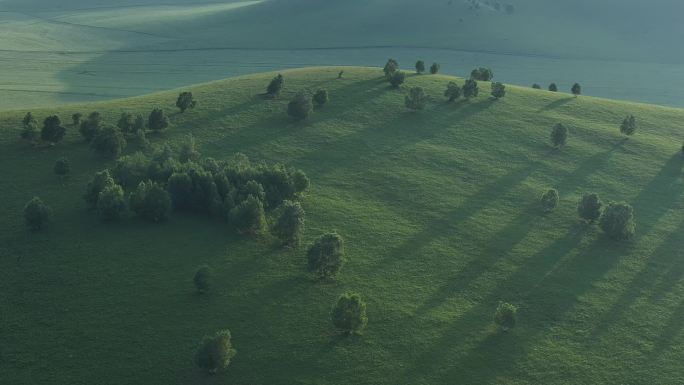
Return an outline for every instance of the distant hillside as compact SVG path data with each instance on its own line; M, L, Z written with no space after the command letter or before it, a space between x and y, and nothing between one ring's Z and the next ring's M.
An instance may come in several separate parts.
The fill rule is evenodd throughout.
M343 79L337 79L340 66L286 71L284 93L275 101L259 96L276 73L257 74L189 87L198 101L197 108L180 115L173 107L179 90L105 102L32 111L39 121L56 112L68 126L65 141L52 147L34 148L19 141L23 111L0 112L0 258L1 360L0 383L15 384L444 384L619 384L632 383L669 384L680 382L684 339L684 262L680 254L684 245L683 110L607 100L508 86L504 99L489 99L489 83L480 83L480 97L448 104L442 94L449 80L463 85L463 79L439 75L410 75L399 90L389 88L379 68L344 68ZM81 195L94 172L115 165L94 154L69 122L72 113L99 111L108 123L115 123L122 111L147 114L155 105L166 110L172 126L161 135L148 134L153 144L178 146L192 132L202 154L222 161L241 151L255 161L281 162L305 170L312 184L303 200L307 226L300 249L280 249L268 236L246 238L205 215L175 212L167 223L149 224L129 216L108 224L87 210ZM597 192L605 202L622 200L634 206L637 224L636 237L624 243L608 239L597 226L580 223L575 207L583 192ZM348 260L336 282L316 283L306 271L306 247L321 233L333 230L344 236ZM193 367L193 354L202 335L229 327L237 353L227 371L210 377ZM333 332L329 310L338 296L346 291L359 293L368 303L368 327L361 337L343 337ZM327 88L331 101L305 122L293 122L285 113L287 103L297 92ZM23 224L23 205L36 194L53 208L54 223L40 232L28 232ZM508 333L497 332L492 324L493 312L502 300L518 306L517 326ZM204 262L215 268L213 286L207 295L195 295L191 275ZM431 99L423 111L408 112L403 98L413 86L422 86ZM568 144L558 151L549 145L550 128L559 122L570 128ZM560 191L560 205L550 214L540 210L539 195L551 187ZM635 136L625 140L618 127L627 114L635 114L638 126ZM65 180L52 173L56 159L67 156L73 171Z

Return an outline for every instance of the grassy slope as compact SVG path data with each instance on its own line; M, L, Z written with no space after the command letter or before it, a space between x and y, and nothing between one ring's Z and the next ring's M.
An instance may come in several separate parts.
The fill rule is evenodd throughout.
M410 76L402 91L389 90L376 69L347 69L344 80L336 80L336 67L287 71L284 98L270 102L257 97L273 74L254 75L193 87L201 105L196 111L172 116L173 128L156 141L177 141L192 131L205 154L221 159L239 150L257 159L285 162L305 169L314 183L304 203L308 214L306 243L325 230L336 229L345 236L350 260L337 283L313 284L304 272L304 252L273 249L267 241L241 239L205 217L177 215L167 224L151 225L132 219L105 225L85 210L81 195L90 174L109 165L92 154L71 127L65 142L51 149L35 150L18 143L20 111L0 114L0 187L4 203L0 208L0 350L2 383L164 384L419 384L636 383L669 384L682 382L684 265L679 253L684 243L682 160L679 154L683 111L514 88L499 102L485 97L449 105L441 97L447 76ZM619 244L606 240L596 228L581 226L576 219L575 204L582 191L598 191L604 199L625 200L635 205L639 233L633 242ZM194 346L202 335L226 327L231 329L239 353L227 372L209 379L192 368ZM332 333L327 313L336 296L347 290L360 292L368 301L369 328L361 338L338 338ZM33 112L42 117L55 111L66 117L77 111L101 110L112 122L122 110L146 112L155 104L172 111L175 91L104 103ZM329 88L332 102L302 125L289 122L283 113L287 100L299 89ZM35 193L55 208L55 226L33 235L22 228L21 209ZM492 331L492 312L500 300L514 302L520 309L518 328L505 336ZM195 267L206 262L216 267L216 286L209 296L195 296L190 278ZM424 86L434 99L425 112L406 113L402 94L413 85ZM557 153L546 145L550 127L559 121L572 127L569 145ZM535 205L541 191L552 186L561 190L561 207L550 215L541 214ZM54 159L67 154L74 164L73 174L62 186L51 173ZM626 113L634 113L641 123L636 137L623 142L616 127Z

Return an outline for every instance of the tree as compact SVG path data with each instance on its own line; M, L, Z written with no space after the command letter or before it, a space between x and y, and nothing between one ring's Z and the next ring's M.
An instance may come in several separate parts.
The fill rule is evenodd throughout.
M415 65L417 75L418 74L422 74L426 70L425 63L423 60L418 60Z
M127 207L126 201L124 197L124 192L121 186L116 184L114 184L106 187L99 195L97 203L97 211L104 221L113 221L118 220L125 211L126 211Z
M186 173L174 173L168 180L167 189L170 194L174 207L178 209L181 209L190 207L192 201L193 185L192 178Z
M183 113L188 109L194 109L198 103L194 100L192 92L185 91L180 93L177 99L176 103L176 107L179 108L180 112Z
M360 334L366 326L368 321L366 313L366 304L358 294L342 294L339 298L332 310L331 315L333 325L338 330L348 335L355 334Z
M68 159L69 158L63 157L61 158L60 158L56 161L53 169L55 174L59 177L62 178L69 174L70 170L70 163Z
M479 81L490 81L493 79L494 75L493 71L491 69L483 67L479 67L471 71L471 79Z
M567 141L568 135L568 129L563 124L559 123L552 128L551 133L550 139L553 146L557 149L565 145Z
M548 88L548 90L552 92L556 92L558 91L558 87L557 87L556 83L551 83Z
M193 161L197 161L201 156L197 148L196 142L192 134L188 134L187 138L181 145L179 152L178 158L181 163L187 163Z
M279 213L275 222L272 228L272 233L286 246L295 246L299 244L300 238L304 228L305 222L305 212L299 202L287 200L285 200L279 210Z
M277 98L279 95L284 85L284 79L282 75L278 74L277 76L272 79L267 88L267 95L271 97L272 98Z
M149 181L140 183L135 191L130 195L130 208L141 218L155 223L165 221L168 219L171 211L172 203L169 193L153 181Z
M32 112L27 112L24 117L22 121L22 125L24 129L25 128L32 126L37 128L38 124L37 120L33 116Z
M582 89L580 84L579 83L575 83L572 87L571 90L572 94L576 97L580 95L581 95Z
M27 227L32 230L39 230L45 227L50 220L52 211L50 207L45 204L40 198L34 197L24 206L24 216Z
M383 69L383 71L385 75L388 79L390 75L399 70L399 65L398 63L395 59L389 58Z
M115 182L111 175L109 170L108 169L96 173L91 180L87 185L86 191L83 197L86 202L90 208L96 208L100 193L106 188L115 184Z
M323 89L319 89L314 94L312 99L316 106L321 107L327 103L328 103L329 99L329 95L327 90Z
M541 89L541 86L538 84L536 83L532 85L532 88L535 89Z
M123 134L116 128L109 126L98 131L98 132L93 139L91 145L94 150L101 155L110 158L116 159L121 155L127 144L126 140Z
M193 277L193 283L196 289L200 293L206 293L209 289L211 285L211 281L212 271L210 267L206 264L200 266L196 271Z
M405 98L405 104L406 108L412 111L416 111L424 109L428 99L428 97L425 93L422 87L414 87L409 90L409 94Z
M440 64L436 63L433 63L430 68L430 73L433 75L437 74L440 70L441 67Z
M39 137L38 124L36 120L33 116L31 112L27 112L22 121L23 129L20 136L24 140L28 142L33 143L37 141Z
M98 112L91 112L86 120L82 121L80 125L79 131L84 138L87 142L91 142L96 135L102 127L103 121L101 114Z
M506 332L511 329L515 326L516 320L517 308L513 305L509 303L500 303L497 308L495 312L494 318L494 322L502 331Z
M314 274L318 279L325 279L334 278L340 271L345 261L344 254L344 243L342 237L336 233L332 232L321 236L309 247L307 255L308 257L308 270Z
M602 213L603 205L597 193L585 193L581 198L578 204L577 211L579 216L584 220L592 223L600 218Z
M287 112L288 110L288 115L292 117L297 120L304 120L308 118L313 111L313 105L310 97L308 97L304 92L300 92L289 102Z
M543 193L540 200L541 204L543 210L549 212L554 210L557 206L559 202L559 194L557 190L553 189L550 189Z
M130 113L126 112L122 112L119 119L117 123L117 127L122 131L120 132L127 133L134 132L135 120L134 116Z
M636 130L637 126L636 125L636 120L634 116L632 115L628 115L623 121L620 127L620 132L626 136L630 136L634 134Z
M340 70L338 74L338 79L342 79L344 74L344 70Z
M261 231L265 225L265 215L262 201L250 194L248 197L229 212L229 222L237 228L239 232L254 235Z
M79 112L72 114L72 121L73 125L77 127L80 126L83 114Z
M479 88L476 80L471 79L467 79L462 89L463 95L466 99L477 97L479 93Z
M405 73L402 71L395 71L388 75L388 80L392 87L395 88L399 88L405 81Z
M163 110L159 108L154 108L150 114L148 120L148 126L151 130L155 132L159 132L165 129L169 126L169 118L165 115Z
M199 368L207 370L210 374L214 374L220 370L227 368L231 360L237 353L232 344L231 339L231 334L229 330L222 330L211 336L205 336L198 347L195 357L195 363Z
M144 132L145 128L145 119L143 115L142 114L138 114L135 119L133 130L135 133Z
M448 84L444 94L447 98L449 102L453 102L461 97L462 91L458 84L452 81L451 80Z
M48 117L44 120L44 124L41 133L41 139L54 144L61 141L64 137L66 130L61 124L60 118L56 114Z
M600 225L604 232L610 237L617 240L626 240L631 238L635 235L636 226L633 207L625 203L610 203L606 208L600 220Z
M308 189L310 185L310 181L306 174L301 170L295 170L292 174L292 180L294 187L296 193L302 193Z
M491 95L496 99L503 98L506 94L505 85L499 82L496 82L492 84L491 89Z

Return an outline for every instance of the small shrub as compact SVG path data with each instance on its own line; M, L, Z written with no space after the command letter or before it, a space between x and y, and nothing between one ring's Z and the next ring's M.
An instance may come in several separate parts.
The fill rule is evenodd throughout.
M499 82L496 82L492 84L491 89L491 95L496 99L503 98L506 94L506 92L505 85Z
M178 97L176 103L176 107L179 108L180 112L183 113L188 109L193 109L196 107L197 103L193 96L192 92L186 92L181 92Z
M541 89L541 86L538 84L536 83L532 85L532 88L535 89Z
M223 369L227 368L231 360L237 353L232 344L231 338L231 334L229 330L222 330L211 336L205 336L198 347L195 357L195 363L199 368L207 370L210 374L214 374Z
M633 207L625 203L610 203L606 208L601 218L600 223L602 230L610 237L617 240L627 240L633 237L635 233L636 226Z
M272 98L277 98L282 90L284 85L284 79L282 75L278 74L277 76L272 79L267 88L267 95L271 97Z
M193 283L196 289L200 293L205 293L210 290L212 272L211 268L207 265L201 265L196 271L193 277Z
M97 203L97 211L101 218L106 221L113 221L118 220L127 209L127 205L124 196L124 192L121 186L116 184L105 187L104 189L99 195Z
M368 320L366 313L366 304L358 294L343 294L338 300L331 312L332 323L336 329L348 335L355 334L361 334L367 324Z
M332 232L321 236L308 248L308 270L312 273L319 279L327 279L334 278L340 271L344 263L344 243L342 237L336 233Z
M50 220L52 211L50 207L45 204L40 198L34 197L24 206L24 214L25 222L28 228L35 231L42 229L47 225Z
M549 190L543 193L540 200L541 204L543 210L549 212L553 211L558 205L559 201L559 194L557 190L553 189L549 189Z
M591 223L597 220L601 217L603 205L597 193L585 193L581 198L578 204L577 211L580 218Z
M405 98L405 104L406 108L412 111L416 111L424 109L424 108L427 103L428 97L425 93L422 87L414 87L409 90L409 94Z
M317 90L312 99L316 106L321 107L328 103L329 99L329 95L327 90L323 89L318 89L320 90Z
M495 312L494 318L494 322L502 331L506 332L513 328L516 324L516 320L517 308L513 305L509 303L500 303L497 308Z
M289 116L297 120L304 120L308 118L313 111L313 105L311 99L304 93L302 92L298 94L289 102L287 111Z
M557 123L552 129L550 138L552 146L557 149L565 145L567 141L568 135L568 129L563 124Z

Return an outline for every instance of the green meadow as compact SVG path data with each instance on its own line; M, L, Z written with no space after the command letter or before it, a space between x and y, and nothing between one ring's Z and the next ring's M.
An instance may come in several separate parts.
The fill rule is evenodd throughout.
M355 384L675 384L684 381L681 365L684 356L684 190L682 149L684 110L507 86L508 94L500 100L489 99L489 83L481 82L480 97L448 104L443 95L447 82L464 80L443 75L409 75L401 89L390 89L379 68L345 67L343 79L336 79L341 67L319 67L284 71L285 88L279 100L260 97L275 73L254 74L188 87L200 104L182 115L173 107L179 90L117 100L31 110L39 120L56 113L66 122L74 112L100 111L108 122L115 123L122 111L146 114L157 105L170 114L171 128L149 137L155 146L167 142L177 146L192 132L203 155L226 160L239 151L256 161L280 162L305 170L312 184L302 201L307 217L302 247L283 250L266 234L256 237L242 236L202 214L174 213L168 222L154 225L129 216L114 223L104 223L87 210L81 195L94 172L114 165L93 153L74 127L68 124L66 139L52 147L31 147L19 139L25 109L0 112L0 294L0 384ZM610 240L597 226L580 222L575 208L582 193L597 192L604 201L626 201L635 207L637 235L626 243ZM348 260L336 281L316 282L306 271L306 247L320 234L334 229L344 237ZM211 377L193 366L193 356L201 337L227 327L231 331L237 353L227 370ZM368 326L361 336L341 336L332 329L329 312L340 293L357 292L368 302ZM286 104L297 93L321 88L329 90L331 101L302 123L287 118ZM32 196L40 196L54 211L51 225L34 233L24 227L23 206ZM495 309L502 300L518 306L517 326L508 333L498 331L492 321ZM216 271L210 293L197 295L191 280L196 267L206 262ZM431 99L424 111L408 112L403 97L414 86L423 87ZM550 129L559 122L571 129L567 145L558 151L549 144ZM550 187L560 191L559 207L549 214L540 209L539 196ZM62 181L53 174L54 161L64 155L71 159L72 173ZM638 132L626 140L618 129L627 114L637 116Z

